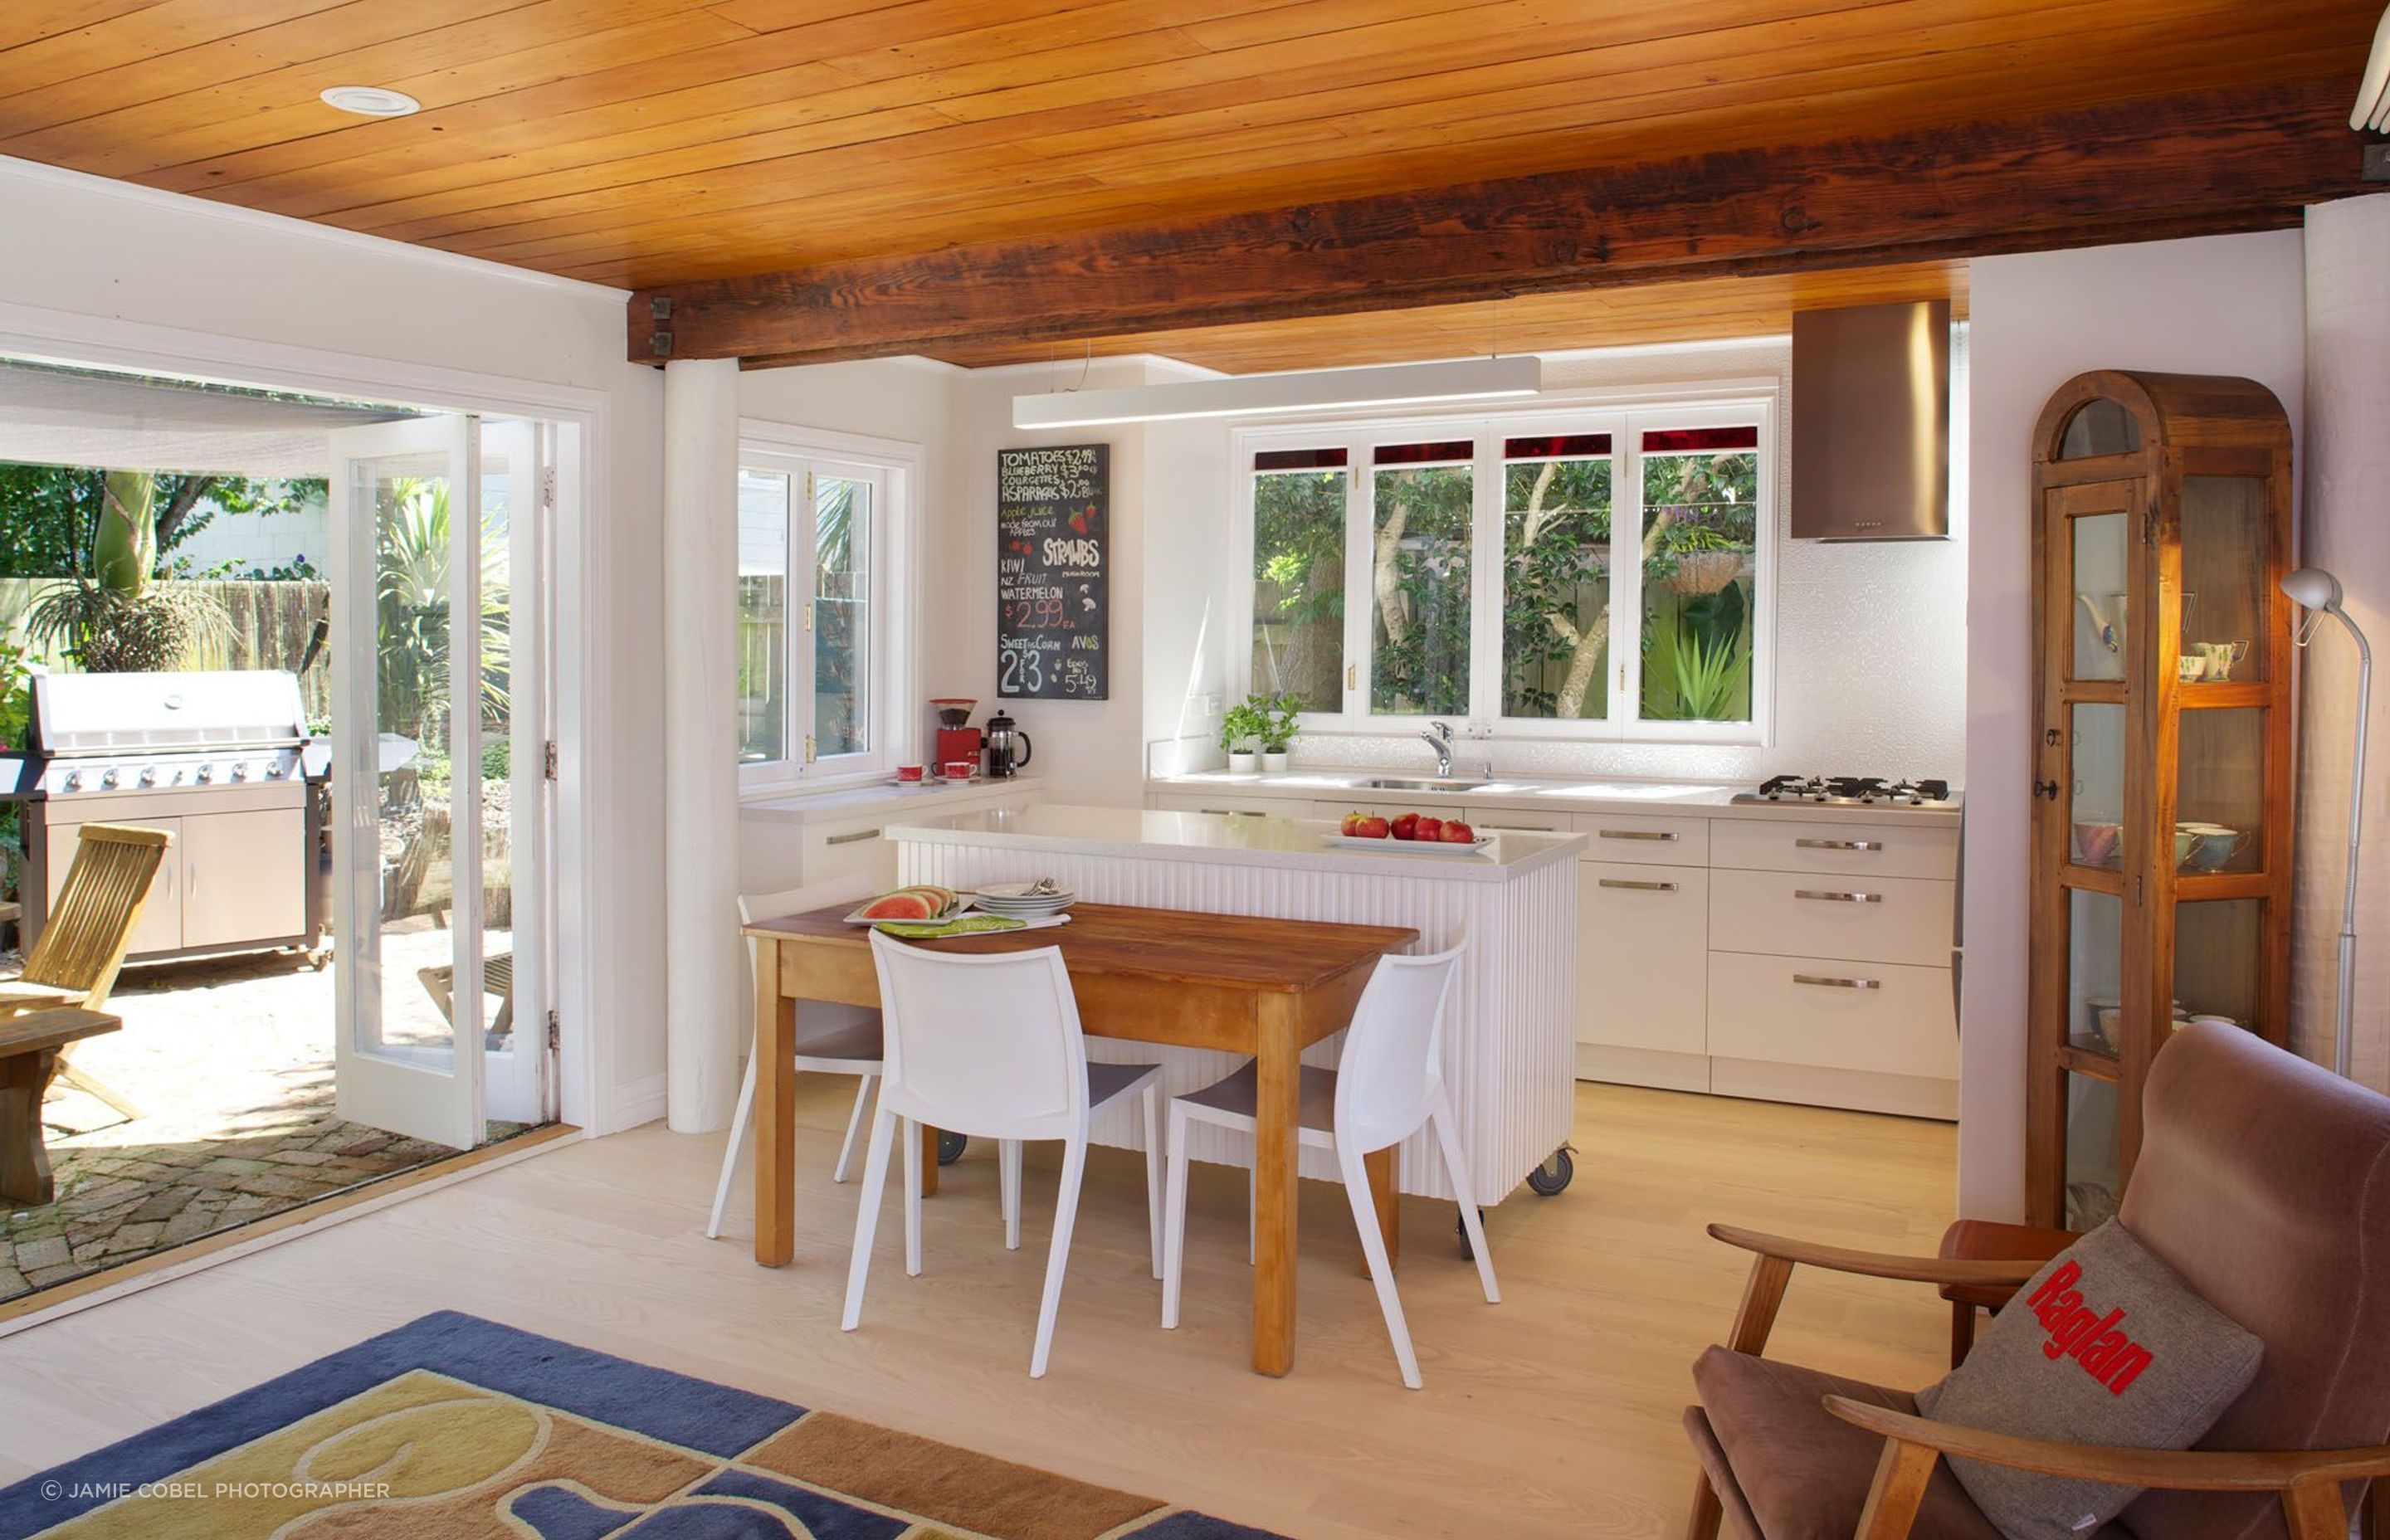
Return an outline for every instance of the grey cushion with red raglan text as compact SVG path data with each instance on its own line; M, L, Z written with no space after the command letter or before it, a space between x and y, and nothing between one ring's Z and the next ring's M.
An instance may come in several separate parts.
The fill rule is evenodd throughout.
M2114 1220L2085 1236L2036 1274L1979 1337L1963 1365L1917 1396L1920 1413L1934 1420L2024 1437L2086 1444L2163 1449L2190 1448L2213 1426L2257 1374L2263 1341L2209 1305ZM2139 1495L2136 1488L2038 1474L1956 1458L1951 1469L1987 1518L2012 1540L2072 1540L2096 1530Z

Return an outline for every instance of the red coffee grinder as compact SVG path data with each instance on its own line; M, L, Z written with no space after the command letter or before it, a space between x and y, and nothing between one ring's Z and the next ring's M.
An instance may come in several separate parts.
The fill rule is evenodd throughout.
M979 766L983 747L982 730L965 725L976 705L976 699L957 698L932 699L930 703L936 712L941 725L935 735L935 753L929 765L932 776L942 775L944 766L953 762L968 761Z

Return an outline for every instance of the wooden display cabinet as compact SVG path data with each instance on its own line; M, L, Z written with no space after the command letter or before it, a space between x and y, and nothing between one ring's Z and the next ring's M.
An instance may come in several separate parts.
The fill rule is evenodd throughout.
M2139 1148L2144 1080L2179 1019L2222 1016L2279 1044L2287 1038L2293 838L2292 611L2278 584L2290 564L2292 443L2286 414L2267 388L2247 379L2102 371L2078 376L2050 398L2036 435L2034 785L2026 1166L2028 1220L2083 1230L2111 1216Z

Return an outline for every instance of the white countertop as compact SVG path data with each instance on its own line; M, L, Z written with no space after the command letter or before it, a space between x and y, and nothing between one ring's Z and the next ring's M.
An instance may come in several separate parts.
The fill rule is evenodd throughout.
M1496 883L1554 862L1574 859L1587 841L1583 834L1499 833L1481 854L1426 855L1406 842L1386 841L1383 849L1358 849L1328 843L1335 825L1325 821L1043 803L1018 810L985 810L893 824L885 832L889 840L1204 863L1306 869L1335 869Z
M942 802L963 805L977 802L991 795L1042 791L1042 776L979 777L965 783L929 781L916 785L897 785L892 776L889 781L824 791L791 791L787 794L741 802L740 818L801 824L814 819L863 815L898 808L909 815L917 810L927 813Z
M1457 803L1510 809L1616 814L1689 812L1715 817L1798 818L1831 821L1957 824L1960 802L1940 809L1872 804L1835 805L1797 802L1737 803L1731 800L1750 784L1626 778L1583 779L1496 776L1467 790L1369 788L1363 783L1373 778L1431 778L1398 770L1365 769L1294 769L1279 773L1234 774L1219 769L1154 778L1149 785L1158 789L1328 800L1349 795L1366 805L1401 804L1426 807Z

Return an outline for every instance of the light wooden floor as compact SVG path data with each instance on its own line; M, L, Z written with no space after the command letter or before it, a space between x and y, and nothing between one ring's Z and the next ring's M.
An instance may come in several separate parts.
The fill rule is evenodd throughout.
M840 1411L1300 1536L1664 1536L1678 1529L1694 1469L1677 1424L1692 1356L1728 1327L1744 1260L1701 1234L1711 1219L1881 1249L1930 1251L1950 1214L1955 1133L1945 1124L1591 1085L1579 1087L1578 1178L1559 1199L1516 1195L1487 1219L1506 1303L1486 1306L1453 1240L1450 1206L1406 1199L1402 1285L1427 1389L1402 1390L1338 1190L1304 1184L1299 1363L1283 1381L1247 1372L1242 1174L1196 1167L1184 1327L1157 1329L1159 1286L1148 1277L1138 1158L1101 1149L1093 1158L1049 1378L1026 1378L1054 1169L1033 1155L1023 1250L1002 1251L992 1149L975 1147L929 1207L925 1276L906 1279L893 1194L860 1331L835 1329L854 1199L827 1180L852 1083L803 1077L798 1266L771 1273L749 1259L749 1213L719 1242L701 1236L720 1141L647 1129L538 1157L264 1252L0 1341L0 1482L84 1452L436 1308L455 1308L719 1381ZM1939 1372L1947 1312L1927 1292L1895 1284L1799 1276L1777 1334L1777 1354L1911 1387Z

